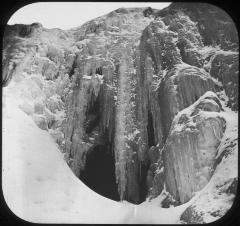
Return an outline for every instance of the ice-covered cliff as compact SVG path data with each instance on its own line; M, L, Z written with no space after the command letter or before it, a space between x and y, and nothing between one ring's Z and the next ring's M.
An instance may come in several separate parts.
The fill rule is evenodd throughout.
M3 42L3 68L2 75L3 92L17 99L17 105L34 120L37 125L51 134L63 153L67 163L77 177L93 190L104 196L117 201L124 200L136 204L153 200L160 200L158 204L164 208L181 205L193 198L194 200L181 217L182 222L199 223L212 221L224 215L233 203L238 177L237 167L238 87L238 39L236 27L230 17L222 10L212 5L200 3L174 3L161 11L149 8L122 8L88 22L79 27L65 31L58 29L46 29L40 24L7 26ZM203 202L208 203L208 208L204 207Z

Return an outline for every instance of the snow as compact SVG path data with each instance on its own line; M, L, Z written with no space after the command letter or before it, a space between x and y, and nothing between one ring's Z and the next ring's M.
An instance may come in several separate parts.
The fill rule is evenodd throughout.
M41 130L28 115L19 108L13 95L8 95L4 89L3 104L3 126L2 130L3 134L2 138L3 144L2 163L2 182L4 198L11 211L19 217L27 221L37 223L154 223L177 223L182 212L187 208L188 204L181 205L175 208L164 209L152 202L147 201L139 205L134 205L127 202L118 202L108 199L97 194L82 183L72 172L64 160L64 157L54 140L47 131Z
M107 199L97 194L86 187L80 180L75 177L70 169L64 161L62 155L53 140L47 132L39 129L30 118L18 108L9 99L4 102L3 121L3 189L5 200L12 211L18 216L28 221L39 223L47 222L72 223L80 223L89 222L94 223L101 222L110 223L123 222L125 216L129 211L130 207ZM103 216L107 216L106 213L113 217L104 218Z
M91 80L92 78L92 76L89 76L85 74L83 75L83 79Z
M59 121L63 121L65 119L66 115L66 113L62 111L58 111L58 109L54 115L55 115L55 120Z
M99 79L100 83L103 84L104 80L103 81L104 75L96 74L95 77Z

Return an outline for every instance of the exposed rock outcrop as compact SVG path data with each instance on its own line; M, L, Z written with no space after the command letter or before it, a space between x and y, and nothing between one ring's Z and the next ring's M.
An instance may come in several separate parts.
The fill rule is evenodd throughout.
M219 105L220 103L216 96L208 92L195 103L189 107L178 113L178 114L173 121L170 132L163 150L164 155L163 158L165 174L165 181L167 190L173 195L175 199L183 203L187 202L192 197L194 192L201 190L207 183L212 176L214 164L218 146L225 131L225 120L218 113L222 107Z
M175 68L169 71L168 72L162 81L159 87L159 102L162 114L163 122L163 128L165 140L168 134L171 124L174 117L178 112L194 103L199 97L203 95L206 91L211 90L215 91L219 90L218 84L202 69L196 67L180 64L182 65L176 65Z
M226 37L229 35L226 28L216 31L224 34L225 38L220 39L215 35L210 38L210 34L209 27L205 19L209 17L213 22L214 26L222 23L220 16L225 13L212 6L207 10L206 5L202 4L199 8L193 8L191 4L174 3L168 8L156 13L157 19L153 22L145 29L141 40L142 52L142 72L141 77L146 90L150 90L151 85L146 85L149 77L149 66L152 70L151 77L158 77L158 106L160 110L158 121L158 127L154 130L155 134L160 132L160 139L157 140L159 153L163 153L158 161L158 168L149 173L151 180L150 196L155 197L161 193L165 182L167 190L178 203L184 203L192 197L195 191L198 191L206 185L212 175L217 148L224 133L225 121L221 117L209 120L209 126L219 133L215 139L211 134L211 129L207 129L208 125L201 125L200 120L202 116L198 118L199 122L195 129L198 131L203 131L207 130L210 134L208 139L212 142L208 148L207 139L200 136L181 131L178 135L171 135L170 127L174 127L174 117L178 112L194 103L207 91L219 92L223 88L226 92L227 96L231 98L229 102L232 109L236 109L234 106L238 97L238 81L236 77L238 72L236 59L238 59L238 52L224 51L217 49L212 53L203 45L219 45L225 50L233 49L234 51L238 49L238 40L236 35L231 36L231 41L227 44ZM200 151L196 160L189 172L187 170L190 159L184 161L181 156L186 156L191 157L191 154L180 153L176 158L180 162L175 164L173 160L178 151L182 151L188 148L189 151L207 149L211 150L212 155L207 157L204 161L199 157ZM216 103L205 101L199 105L203 110L220 112L222 108L218 107L219 101L215 98ZM236 34L236 30L231 19L226 19L230 24L231 34ZM199 22L198 14L210 14L200 22ZM213 18L210 11L219 14L217 18ZM161 35L165 35L164 41L161 41ZM151 98L149 103L154 103L155 99ZM211 65L209 71L205 65ZM190 177L193 184L186 179ZM226 85L228 79L232 81ZM178 143L183 146L177 148ZM148 92L144 91L143 97ZM153 121L156 120L154 113ZM196 109L195 114L199 114ZM203 25L199 26L202 21ZM172 34L172 38L168 35ZM201 162L205 162L206 166Z
M140 169L142 165L139 161L146 165L146 145L141 149L137 148L142 144L137 142L139 138L138 125L136 117L136 104L137 82L136 69L137 59L136 48L143 28L150 22L151 18L145 18L143 14L143 9L125 9L123 10L117 10L105 16L89 22L82 26L79 30L73 31L76 39L81 41L76 43L81 47L76 61L75 70L73 77L73 92L69 106L69 111L67 125L65 134L66 142L66 151L69 155L69 158L72 162L71 166L75 174L81 178L81 174L84 170L88 147L100 144L105 145L110 145L115 157L116 182L118 183L120 198L129 200L136 203L144 200L140 197L142 192L140 184L145 182L145 176L141 176ZM100 107L94 114L95 123L95 128L89 131L84 125L88 120L91 124L92 119L89 118L89 113L87 109L91 108L91 102L93 107L97 105Z
M233 123L233 118L237 119L238 115L233 113L226 108L225 112L221 116L225 118L227 127L223 138L220 145L219 144L217 155L215 159L214 169L214 173L212 177L207 185L194 201L184 212L181 217L181 221L184 223L188 223L192 224L199 223L205 223L212 222L217 220L226 214L230 209L233 204L237 191L238 177L238 173L235 169L238 164L238 134L237 136L238 125Z
M234 23L231 17L222 9L214 5L205 3L173 3L168 7L158 12L156 12L156 16L160 17L164 17L173 14L181 12L190 17L193 22L197 22L197 26L203 40L204 45L208 46L211 45L220 45L223 50L238 50L239 46L239 42L236 28Z
M211 64L211 68L210 72L211 76L218 79L222 83L227 96L228 96L229 100L229 106L234 110L238 110L238 106L239 80L239 61L238 54L237 52L225 51L218 52L213 58Z

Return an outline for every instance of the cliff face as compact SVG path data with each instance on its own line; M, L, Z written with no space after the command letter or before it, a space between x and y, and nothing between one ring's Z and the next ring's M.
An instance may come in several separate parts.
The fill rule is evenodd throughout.
M232 137L228 137L227 144L223 143L230 123L226 112L238 112L238 41L236 28L230 17L219 8L206 4L174 3L165 9L159 11L148 8L140 9L120 9L88 22L77 28L66 31L58 29L45 29L40 24L7 26L5 32L3 58L3 85L18 89L14 94L22 97L21 108L30 115L39 127L48 131L59 145L73 173L94 190L116 200L127 200L134 203L143 202L147 197L151 199L165 193L166 197L162 204L163 207L185 203L219 175L226 162L237 162L236 153L237 141ZM195 207L201 202L201 196L196 203L184 213L182 220L186 222L204 221L202 217L192 218L196 215L200 216ZM101 180L107 183L113 194L105 194L94 182L92 171L93 166L97 168L95 181ZM224 179L231 180L224 188L225 193L237 179L237 175L233 176L229 172ZM230 154L224 154L231 142L235 142L232 147ZM219 216L223 216L228 208L223 209ZM214 183L215 189L220 188ZM101 171L105 166L107 171ZM218 196L218 200L224 200Z
M137 100L136 102L138 77L136 76L137 60L138 58L136 49L143 29L152 19L143 16L143 10L131 9L120 9L86 24L79 30L73 31L74 36L81 41L76 43L81 46L77 60L75 72L73 75L73 92L70 98L69 111L65 133L66 143L66 149L71 161L71 167L77 176L84 177L84 171L89 148L94 149L101 145L107 149L110 154L114 154L116 178L120 199L126 199L136 203L140 201L141 188L139 185L141 178L139 174L141 162L145 161L145 146L138 152L139 125L137 119Z
M216 171L216 156L219 151L226 124L230 123L227 119L221 116L224 111L218 98L208 91L212 91L220 97L223 89L227 96L224 105L230 106L233 110L237 110L238 90L238 45L237 32L231 19L222 11L214 6L202 4L190 4L174 3L169 7L155 14L156 18L143 32L140 46L143 46L142 57L148 58L148 66L152 67L153 74L157 77L159 82L156 90L157 94L157 105L160 110L152 119L158 121L158 127L154 130L155 134L160 134L156 147L149 150L159 149L158 156L151 163L148 173L150 179L149 186L149 195L155 197L161 194L167 194L166 199L161 203L164 208L171 204L176 205L187 202L196 192L204 188ZM193 206L187 209L182 218L184 222L194 223L199 222L207 222L204 217L208 214L212 217L222 216L228 210L223 208L217 213L215 208L207 208L209 212L205 211L201 203L208 196L204 195ZM214 193L217 193L219 187L223 187L219 184L213 186ZM235 153L238 146L234 143L231 150ZM236 178L225 187L234 186ZM213 195L215 199L222 200L221 196ZM146 80L148 71L141 77ZM153 97L150 102L156 103ZM231 197L226 203L231 203ZM224 188L221 194L228 189ZM228 138L233 142L234 138ZM205 192L210 194L212 190ZM228 165L227 171L231 169ZM205 200L210 206L209 202Z
M184 203L190 199L193 194L193 192L201 190L207 183L211 177L214 169L213 168L218 146L225 131L225 119L219 114L221 107L220 102L216 96L208 92L191 106L179 112L177 116L173 120L170 132L163 150L164 154L163 159L165 170L165 174L166 188L176 199L182 203Z

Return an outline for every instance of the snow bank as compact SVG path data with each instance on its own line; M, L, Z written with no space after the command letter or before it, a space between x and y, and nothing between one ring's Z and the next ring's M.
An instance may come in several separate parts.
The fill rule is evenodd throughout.
M41 130L27 114L20 110L13 99L5 95L3 101L3 148L2 159L3 193L7 204L13 213L24 220L36 223L154 223L174 223L178 221L181 214L186 208L188 204L183 205L175 208L163 209L153 202L145 202L138 206L125 202L116 202L101 196L94 192L82 183L72 172L64 160L63 155L58 149L56 144L47 131Z
M31 222L40 223L111 223L124 222L132 207L124 204L115 202L99 195L87 188L72 172L65 162L61 153L48 132L42 130L37 127L31 118L14 105L9 99L4 99L3 118L3 193L6 201L10 209L18 216L23 219Z

